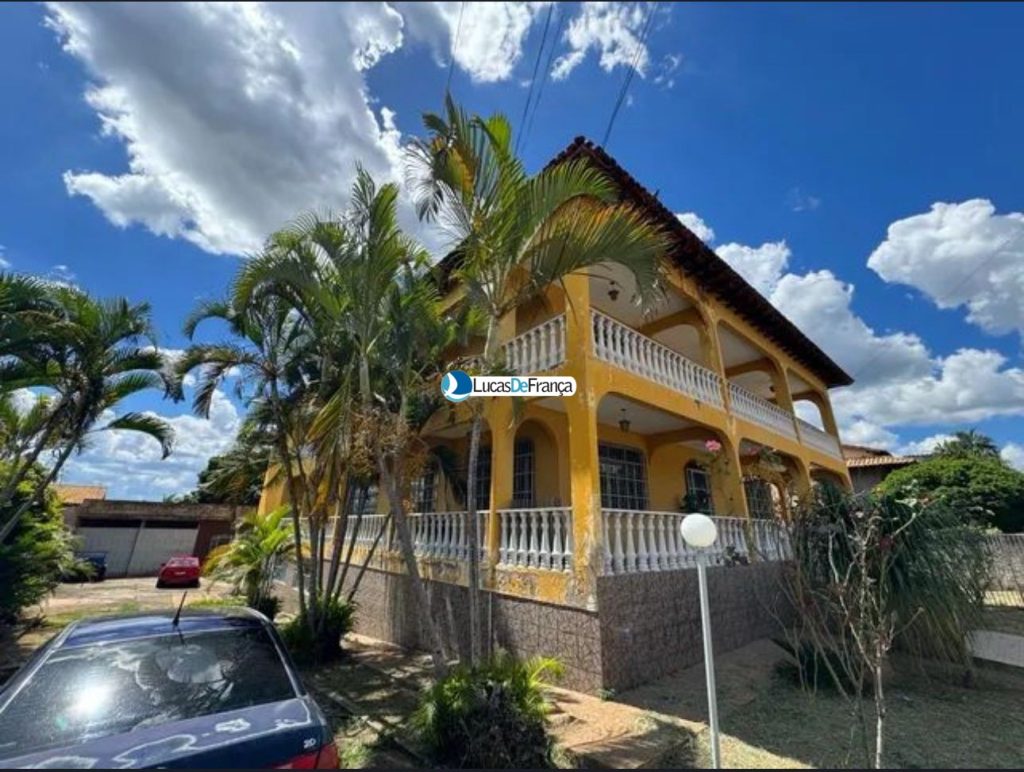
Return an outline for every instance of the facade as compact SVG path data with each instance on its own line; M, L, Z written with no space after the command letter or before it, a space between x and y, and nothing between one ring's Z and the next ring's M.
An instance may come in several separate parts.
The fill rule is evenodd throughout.
M861 493L871 491L894 471L913 464L920 460L924 456L893 456L889 451L861 446L843 445L842 448L854 492Z
M551 163L582 158L608 172L626 198L672 234L672 246L665 258L668 293L655 309L643 314L633 301L635 288L627 271L613 267L573 276L500 322L505 364L518 374L573 375L578 386L574 398L485 399L486 426L479 461L482 566L493 641L524 654L543 653L561 657L578 689L625 688L701 658L693 554L680 540L678 525L684 513L699 510L716 516L721 538L713 549L712 594L719 644L730 648L771 632L776 611L768 594L785 547L773 519L786 516L791 501L819 481L850 488L828 390L851 383L848 375L597 146L579 138ZM460 481L429 467L409 491L422 574L431 581L438 614L450 620L452 640L460 642L467 553ZM363 632L414 645L417 639L394 537L388 532L378 547L360 593ZM452 458L466 459L470 414L465 402L439 410L423 431L425 443ZM386 503L373 487L349 499L363 514L354 530L357 547L369 548L385 523ZM281 487L265 490L260 509L268 510L283 499ZM815 424L797 418L795 404L811 404L820 420ZM448 286L447 304L462 300L458 286ZM440 265L442 276L452 271L451 257Z

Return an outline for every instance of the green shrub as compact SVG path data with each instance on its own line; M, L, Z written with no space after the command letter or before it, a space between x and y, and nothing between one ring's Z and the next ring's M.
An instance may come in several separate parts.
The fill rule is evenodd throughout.
M251 607L263 614L272 621L280 610L281 601L278 597L271 595L266 595L260 597Z
M89 560L73 557L62 571L60 578L62 582L72 583L87 582L92 581L97 575L97 566Z
M320 606L321 612L317 616L322 633L314 635L306 618L298 615L283 626L280 632L285 643L297 663L304 664L318 664L333 661L342 655L341 640L353 627L356 609L356 604L333 599Z
M73 537L64 525L61 507L51 487L44 494L42 504L29 509L4 543L0 545L0 623L12 624L16 622L22 610L43 600L59 583L61 575L74 566ZM1 523L34 493L41 471L36 470L30 473L18 487L15 495L0 514ZM0 480L4 479L5 470L0 464Z
M543 689L546 676L561 677L562 665L551 658L535 658L525 662L518 661L506 653L499 653L489 661L474 668L461 665L427 691L413 719L417 729L439 763L460 768L535 768L551 766L551 742L546 729L547 704Z

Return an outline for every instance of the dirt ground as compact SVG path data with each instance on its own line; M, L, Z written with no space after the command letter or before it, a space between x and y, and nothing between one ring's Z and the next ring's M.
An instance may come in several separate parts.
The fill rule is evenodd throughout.
M185 590L174 588L156 589L154 577L141 578L115 579L92 583L63 584L39 607L26 610L23 615L25 623L17 628L0 633L0 682L15 669L37 648L71 622L84 617L176 609ZM224 603L230 588L224 584L211 585L205 581L200 588L187 590L186 605Z

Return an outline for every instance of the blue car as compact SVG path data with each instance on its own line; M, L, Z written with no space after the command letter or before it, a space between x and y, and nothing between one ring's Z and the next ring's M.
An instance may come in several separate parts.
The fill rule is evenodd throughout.
M338 755L328 721L304 687L273 625L264 616L248 609L125 616L76 621L40 649L0 692L0 768L142 768L165 767L240 768L338 768Z

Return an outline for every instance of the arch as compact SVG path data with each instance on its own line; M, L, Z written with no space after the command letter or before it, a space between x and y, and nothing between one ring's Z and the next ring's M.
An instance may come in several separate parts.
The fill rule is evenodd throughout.
M567 506L570 498L569 487L559 435L544 418L531 416L519 422L516 428L513 445L512 496L511 507L536 507Z

